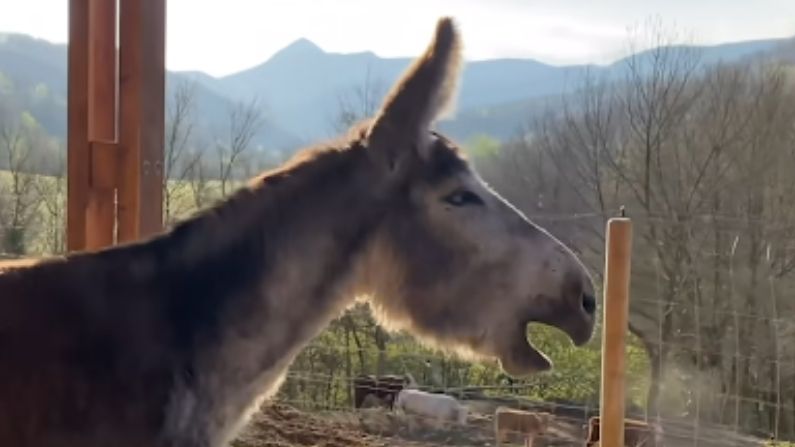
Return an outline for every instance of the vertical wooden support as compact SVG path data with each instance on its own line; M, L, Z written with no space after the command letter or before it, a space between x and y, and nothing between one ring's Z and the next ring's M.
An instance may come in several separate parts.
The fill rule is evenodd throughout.
M605 447L624 447L625 387L626 374L625 363L625 349L628 326L629 294L632 236L632 225L629 219L623 217L610 219L607 224L605 277L603 308L602 363L600 423L600 446Z
M86 161L89 159L88 130L88 43L89 6L85 0L69 0L69 35L68 58L68 97L67 120L68 125L67 148L67 249L71 251L84 249L86 242L86 213L89 184L89 167Z
M649 425L647 422L639 420L625 419L623 423L624 443L621 445L632 446L642 446L655 447L659 446L661 440L658 436L658 427ZM601 444L599 436L600 426L600 417L593 417L589 420L588 431L585 447L600 447L608 444Z
M122 19L120 26L120 142L121 148L120 179L118 193L118 241L125 242L148 236L162 229L162 191L164 128L165 66L165 18L166 8L164 0L120 0L120 12Z
M165 0L69 0L69 59L67 245L68 250L92 250L111 245L116 241L129 241L158 232L162 225L162 169L163 159L165 75ZM117 22L120 36L117 51Z
M112 245L114 241L116 211L115 207L116 167L117 147L106 144L116 142L117 100L117 78L116 25L116 0L88 0L89 8L88 46L88 111L89 171L89 187L86 212L85 243L87 249L92 250Z

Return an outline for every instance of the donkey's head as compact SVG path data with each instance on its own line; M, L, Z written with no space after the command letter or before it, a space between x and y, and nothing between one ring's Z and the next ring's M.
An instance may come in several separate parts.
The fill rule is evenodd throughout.
M389 204L387 215L373 239L366 275L375 308L383 321L395 328L406 328L430 341L483 357L498 358L504 370L512 375L522 375L551 368L549 359L527 342L528 322L541 322L564 330L578 346L589 340L593 329L596 306L591 278L577 257L559 241L529 220L487 186L478 176L457 147L449 140L431 130L433 124L453 98L462 60L459 36L451 19L439 20L433 42L394 87L367 129L364 143L383 186L376 193L384 195Z

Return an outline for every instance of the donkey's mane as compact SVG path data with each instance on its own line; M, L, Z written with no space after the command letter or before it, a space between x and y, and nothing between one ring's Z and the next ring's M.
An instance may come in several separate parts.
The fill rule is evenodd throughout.
M331 183L343 175L351 173L352 167L363 154L362 139L364 128L357 127L354 132L337 139L328 141L300 150L289 161L274 169L265 171L249 180L247 184L226 197L180 221L172 228L149 239L102 250L110 252L120 251L147 252L153 249L166 252L160 260L171 264L178 255L177 264L189 264L215 252L227 248L232 239L244 238L252 234L246 231L256 226L258 234L271 241L276 242L280 233L281 218L295 206L303 207L314 198L312 194L319 186ZM208 239L207 234L214 234L216 238ZM260 247L264 249L266 245L264 240Z
M286 199L296 199L315 190L318 186L349 172L345 165L352 161L351 157L360 156L365 163L366 134L372 119L366 119L356 124L343 136L299 150L293 157L279 167L264 172L252 178L247 185L226 198L179 223L169 232L178 239L190 239L193 233L206 234L206 225L222 225L231 224L239 228L247 223L268 227L275 224L274 217L260 214L272 208L268 205ZM417 174L432 183L466 168L466 155L446 137L436 132L430 132L436 139L430 162L424 165L426 171ZM252 195L257 195L261 206L250 209ZM203 249L210 250L213 241L200 240ZM234 222L227 222L228 218L235 218ZM250 217L241 221L240 216Z

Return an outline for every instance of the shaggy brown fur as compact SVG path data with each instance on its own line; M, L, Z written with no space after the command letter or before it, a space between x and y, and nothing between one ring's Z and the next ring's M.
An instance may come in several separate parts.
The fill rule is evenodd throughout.
M31 447L83 446L218 447L227 443L262 400L276 390L295 354L358 296L370 300L383 324L411 331L430 343L488 358L498 358L509 374L525 374L551 367L549 361L526 341L526 325L530 320L552 324L567 332L577 344L591 338L595 305L590 277L572 252L509 205L481 182L452 142L430 131L434 121L451 100L461 63L459 38L451 19L441 19L429 49L394 87L379 113L346 140L304 153L288 165L258 178L226 200L153 239L91 253L78 253L3 270L0 282L0 446Z

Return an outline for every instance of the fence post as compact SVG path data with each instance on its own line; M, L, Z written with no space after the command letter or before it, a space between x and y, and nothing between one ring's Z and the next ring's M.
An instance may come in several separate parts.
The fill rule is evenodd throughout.
M631 220L623 216L622 209L622 217L612 218L607 222L604 285L603 316L601 391L600 408L600 447L624 447L625 388L626 372L625 344L628 327L630 269L631 261L632 226Z

